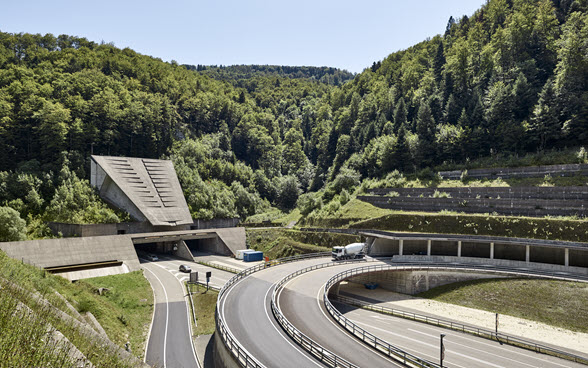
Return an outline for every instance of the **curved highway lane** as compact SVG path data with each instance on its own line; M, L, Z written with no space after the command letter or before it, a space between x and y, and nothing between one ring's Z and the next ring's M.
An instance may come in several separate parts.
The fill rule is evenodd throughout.
M373 312L336 305L342 308L343 312L360 327L387 342L415 355L433 362L439 362L439 336L442 332L447 335L445 339L446 351L446 362L448 366L461 368L488 367L511 367L515 368L544 367L581 367L582 365L553 357L532 352L480 338L403 319L381 315ZM323 292L326 282L333 276L343 271L366 266L360 263L330 267L307 272L289 281L278 295L278 301L285 317L301 331L330 350L360 367L376 367L380 361L380 355L353 337L328 315L323 302ZM352 349L345 342L350 339L365 349L369 349L371 354L361 354L358 348Z
M349 319L365 330L411 353L438 363L440 334L445 334L444 343L446 349L444 364L450 367L460 368L503 367L523 368L536 367L579 367L586 367L581 364L534 352L512 346L454 331L420 323L416 327L414 322L405 319L383 315L365 310L352 308L344 305L334 305Z
M275 283L287 275L301 268L329 261L327 257L278 265L255 273L244 278L231 287L220 299L217 307L228 329L245 350L257 360L258 364L267 367L294 368L307 367L324 367L324 365L307 353L289 338L273 316L271 309L271 298Z

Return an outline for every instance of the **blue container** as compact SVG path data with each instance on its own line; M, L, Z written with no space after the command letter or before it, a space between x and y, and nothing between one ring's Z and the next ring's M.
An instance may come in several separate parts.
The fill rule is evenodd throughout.
M262 261L263 259L263 252L259 251L255 251L251 252L248 252L243 254L243 261L248 262L258 261Z

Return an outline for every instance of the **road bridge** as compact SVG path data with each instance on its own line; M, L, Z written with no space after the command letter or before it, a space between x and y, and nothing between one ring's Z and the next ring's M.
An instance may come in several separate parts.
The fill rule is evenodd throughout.
M325 306L323 293L325 284L332 276L344 271L365 266L365 262L337 263L323 257L282 264L270 263L268 268L261 266L254 270L249 270L229 281L219 297L217 333L226 341L227 347L239 357L224 363L228 366L245 365L259 367L281 367L322 366L315 357L335 355L341 360L336 366L359 366L372 367L397 365L391 359L362 343L346 331L331 318ZM366 311L354 311L351 318L373 335L402 347L425 360L435 360L439 346L429 341L422 346L414 342L429 340L432 333L430 326L404 320L396 330L397 322L385 321L386 325L393 330L385 332L375 321L382 316L373 317ZM456 344L452 346L454 365L468 367L482 366L529 367L529 351L522 355L519 350L474 337L468 337L475 349L483 351L478 353L466 344ZM574 367L579 365L551 357L531 352L534 362L531 366L559 367L563 366ZM284 319L288 321L284 324L295 339L291 340L272 314L271 298L272 294ZM527 268L507 271L517 275L532 275L538 273ZM391 266L395 263L375 260L370 264ZM480 265L470 265L470 269L485 269ZM492 266L487 271L496 273L496 267ZM276 292L276 283L282 284ZM308 267L307 273L300 270ZM326 366L335 366L330 361ZM300 346L292 341L302 342ZM280 281L288 277L286 282ZM295 277L289 278L295 272ZM485 358L478 358L482 354Z

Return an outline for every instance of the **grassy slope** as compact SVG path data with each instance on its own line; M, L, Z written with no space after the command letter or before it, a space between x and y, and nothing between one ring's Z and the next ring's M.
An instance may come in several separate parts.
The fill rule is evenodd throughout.
M105 329L111 340L121 346L130 339L134 355L142 358L146 333L144 326L150 323L153 306L152 292L147 281L140 272L94 279L72 283L60 277L49 274L42 270L9 258L0 251L0 279L14 284L23 289L26 293L4 292L0 294L8 299L4 301L10 305L10 300L22 302L34 311L36 315L44 316L45 321L60 331L86 355L92 357L92 362L97 366L111 367L126 366L124 362L120 362L117 358L101 347L98 347L79 333L76 329L64 322L47 315L31 298L31 293L39 293L54 306L69 315L75 316L55 293L56 290L81 312L91 311ZM93 284L110 287L111 291L102 297L95 292ZM18 327L8 323L0 327L4 334L16 333ZM45 352L50 356L56 352ZM30 349L35 349L32 343ZM7 321L0 321L1 325Z
M196 336L210 334L214 333L215 329L215 311L218 292L211 290L206 291L206 288L201 285L197 287L191 284L193 294L192 296L194 305L197 322L197 325L193 332Z
M333 246L344 245L359 241L359 236L341 234L280 229L254 229L247 229L247 241L250 248L263 251L265 255L273 259L296 255L309 253L330 251Z
M588 333L588 284L548 280L513 279L509 280L496 279L476 280L441 286L417 295L419 297L431 299L444 302L537 321L575 331Z
M140 270L126 274L88 279L78 282L80 285L93 293L94 298L87 307L99 313L96 317L106 331L112 341L122 346L129 340L133 353L138 356L143 356L145 348L146 338L153 311L153 296L151 287ZM110 290L101 296L97 296L94 291L101 286ZM84 284L90 287L86 288Z

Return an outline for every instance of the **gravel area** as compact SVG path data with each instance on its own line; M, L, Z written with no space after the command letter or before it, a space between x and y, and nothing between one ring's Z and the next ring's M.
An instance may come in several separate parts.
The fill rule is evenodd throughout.
M386 307L437 316L438 318L455 320L465 324L493 330L495 329L495 313L455 305L393 292L378 288L374 290L368 290L363 285L350 283L342 283L340 291L380 301ZM545 344L558 346L584 353L588 353L588 334L575 332L533 321L499 314L499 332L545 343Z

